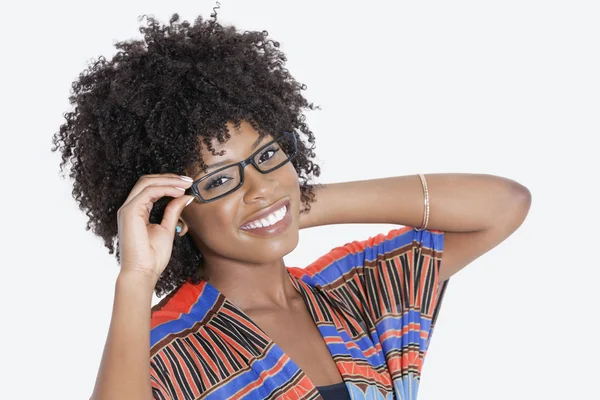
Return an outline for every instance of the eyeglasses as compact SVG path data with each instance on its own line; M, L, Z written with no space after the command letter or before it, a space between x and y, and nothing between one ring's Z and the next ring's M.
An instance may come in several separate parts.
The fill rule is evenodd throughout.
M186 190L186 194L196 196L200 202L204 203L213 201L221 198L233 192L241 187L244 182L244 168L249 164L254 166L256 170L263 174L269 173L281 167L297 155L296 136L291 132L284 132L283 135L261 147L248 158L240 162L223 167L205 176L194 182L190 188Z

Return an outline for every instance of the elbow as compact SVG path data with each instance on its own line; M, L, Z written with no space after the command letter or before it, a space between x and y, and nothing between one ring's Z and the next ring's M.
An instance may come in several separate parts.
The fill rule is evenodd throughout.
M532 199L532 195L530 190L525 186L521 184L517 183L516 184L513 190L516 201L519 207L527 214L531 206Z
M511 190L511 206L509 209L507 221L512 221L511 225L515 230L522 225L528 214L531 207L532 199L531 191L525 186L516 182L513 182Z

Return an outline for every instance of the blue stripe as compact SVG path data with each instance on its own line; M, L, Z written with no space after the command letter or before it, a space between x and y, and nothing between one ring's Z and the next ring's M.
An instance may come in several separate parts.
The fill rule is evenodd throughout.
M177 319L162 324L154 328L150 332L150 346L153 346L167 336L171 334L177 333L190 328L195 324L203 319L216 302L219 294L207 281L204 290L192 308L189 313L184 313Z
M350 354L353 359L357 359L366 360L375 367L377 367L385 363L385 360L380 353L375 348L370 346L364 347L359 345L359 349L354 348L356 347L349 348L345 346L346 350L346 354ZM349 343L353 342L351 338L346 331L340 333L340 335L345 342ZM371 350L372 349L376 350L371 356L365 356L364 352ZM364 345L366 341L363 340L362 343ZM372 340L368 343L372 344ZM354 341L355 344L359 342Z
M401 348L405 347L410 343L417 345L423 351L427 350L426 347L426 339L421 338L421 332L430 332L431 324L430 319L422 318L419 311L411 310L401 316L387 316L377 324L376 329L382 335L386 332L394 329L399 330L407 326L411 323L415 323L420 326L420 330L410 330L407 332L400 335L388 336L381 344L385 350L390 350L394 348Z
M373 246L368 246L362 251L355 253L349 253L345 256L333 262L311 277L307 275L302 276L303 281L314 286L315 282L325 285L333 282L349 271L357 266L363 266L367 262L371 262L377 259L380 254L390 253L397 249L407 245L411 243L415 240L421 243L424 247L434 249L438 251L443 251L443 232L439 233L434 233L427 230L422 231L409 230L392 238L384 240ZM388 236L382 234L368 241L375 242L379 236Z
M283 358L284 354L277 345L273 345L262 359L257 360L252 363L251 370L246 371L229 382L206 398L209 399L222 399L231 398L238 390L256 382L260 379L260 374L271 369ZM250 393L249 398L266 398L271 391L285 383L291 377L299 371L292 360L288 358L288 362L274 375L262 379L265 379L259 382L257 387Z

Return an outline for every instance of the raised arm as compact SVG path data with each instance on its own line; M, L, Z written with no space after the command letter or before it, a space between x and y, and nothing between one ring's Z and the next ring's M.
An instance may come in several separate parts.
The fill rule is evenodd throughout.
M425 174L429 194L430 214L427 229L445 231L444 258L440 270L440 279L445 280L488 251L500 244L519 227L527 216L531 203L531 194L527 188L513 180L493 175L458 173ZM422 182L417 174L387 178L320 185L315 188L315 203L311 204L310 212L301 214L300 227L304 228L322 225L349 223L387 223L420 228L424 213L424 194Z
M118 210L119 244L121 259L121 271L116 283L113 313L108 335L92 398L94 400L150 400L153 396L150 375L150 327L152 294L159 277L166 267L171 256L176 224L184 207L194 198L183 194L192 182L190 178L184 179L175 174L145 175L136 183L122 207ZM165 210L163 219L160 224L149 224L149 215L155 201L165 196L174 197Z

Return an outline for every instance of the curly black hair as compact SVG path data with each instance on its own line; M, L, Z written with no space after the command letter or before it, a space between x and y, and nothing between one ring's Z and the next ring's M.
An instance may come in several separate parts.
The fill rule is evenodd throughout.
M118 237L117 212L140 177L147 174L174 173L183 175L190 170L207 169L199 150L203 146L217 156L211 143L214 138L224 144L230 137L226 124L230 120L238 128L244 119L261 135L270 134L276 137L285 131L297 131L307 136L307 143L298 139L298 153L292 162L298 174L305 213L314 199L312 177L320 176L320 167L314 163L314 135L306 124L303 109L320 109L306 100L301 93L307 86L297 82L284 67L286 58L277 41L267 40L268 31L246 31L240 34L234 25L223 26L217 22L216 8L208 21L198 15L193 25L186 21L179 22L179 14L173 14L168 25L159 23L153 16L141 16L148 22L139 26L144 40L121 41L115 44L118 51L109 62L102 55L91 62L73 83L69 100L74 109L63 114L66 121L54 135L52 151L60 150L62 157L60 168L64 178L65 165L71 163L69 175L74 181L72 195L89 218L86 228L102 238L106 247L120 261ZM175 236L171 260L155 286L155 294L160 297L187 281L198 283L203 277L202 256L189 236ZM160 223L166 206L172 199L165 197L156 202L150 216L150 223Z

